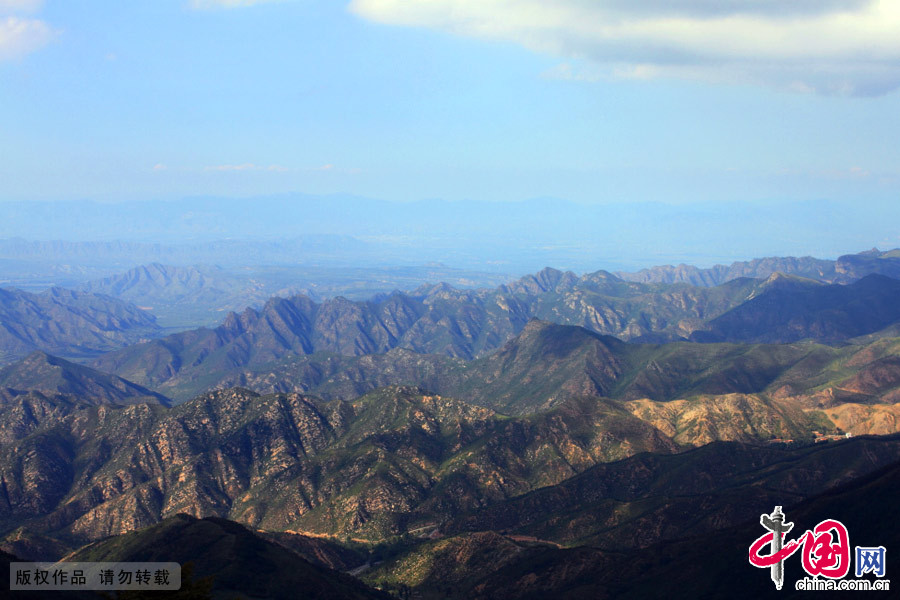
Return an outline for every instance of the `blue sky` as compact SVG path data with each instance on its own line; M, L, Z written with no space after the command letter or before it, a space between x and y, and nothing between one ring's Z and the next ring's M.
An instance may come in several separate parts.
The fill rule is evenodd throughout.
M506 201L551 197L586 203L620 202L853 201L872 211L896 202L900 188L900 102L900 7L893 1L843 0L675 0L671 2L492 0L196 0L153 1L0 0L0 200L150 200L202 195L245 197L285 193L348 194L398 201L428 199Z

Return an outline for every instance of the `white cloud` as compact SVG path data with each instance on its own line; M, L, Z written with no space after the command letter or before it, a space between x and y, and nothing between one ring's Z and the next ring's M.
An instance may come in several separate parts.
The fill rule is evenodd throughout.
M613 77L648 78L667 77L770 85L781 89L839 95L878 95L900 87L900 1L891 0L553 0L351 0L350 9L359 16L382 23L433 28L467 36L514 42L538 52L553 54L568 62L546 76L590 80Z
M43 5L43 0L0 0L0 13L32 13L38 11Z
M44 22L40 20L14 17L0 18L0 61L16 59L35 51L47 44L54 36L52 29Z

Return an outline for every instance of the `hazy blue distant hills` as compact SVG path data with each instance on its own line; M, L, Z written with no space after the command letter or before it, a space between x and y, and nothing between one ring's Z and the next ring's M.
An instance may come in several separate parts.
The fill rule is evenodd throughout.
M776 342L780 343L811 339L827 343L833 343L876 332L900 321L900 280L873 274L847 285L826 285L810 280L775 274L766 281L757 293L740 305L714 318L692 334L691 338L697 341Z
M83 292L107 295L140 305L142 309L152 312L159 320L169 326L193 327L217 323L229 312L242 310L246 307L261 304L273 296L286 296L309 291L299 287L279 287L279 282L251 276L241 276L214 266L202 266L180 267L152 263L134 268L124 273L82 284L79 288Z
M295 357L323 353L348 357L383 354L395 349L467 359L486 356L520 333L531 319L580 326L595 333L643 343L657 344L689 339L699 342L745 342L788 343L805 340L836 344L882 331L889 336L900 323L900 306L894 300L900 290L900 281L875 274L848 285L828 285L794 276L775 275L764 281L742 277L715 287L627 282L603 270L579 277L570 272L546 269L493 289L460 290L445 284L425 285L410 293L399 292L367 301L353 301L339 297L319 303L304 296L270 299L262 308L229 314L218 328L187 331L104 355L92 363L99 369L182 398L222 383L256 385L264 377L277 382L286 374L281 369L299 369L297 377L282 380L282 387L265 387L270 391L286 391L307 385L327 385L343 366L313 367L317 359L296 362ZM393 367L410 376L426 363L395 353ZM379 385L399 382L368 372ZM584 384L586 390L603 393L604 384ZM349 382L351 388L365 378L360 375ZM736 380L746 380L746 374L735 374ZM490 389L490 378L479 387ZM425 360L435 371L435 360ZM375 360L384 368L385 359ZM498 372L512 373L505 367Z
M178 259L167 253L131 255L118 268L153 262L168 264L283 264L288 257L292 263L362 266L405 265L436 261L466 269L527 273L549 264L583 273L601 267L621 271L657 264L662 250L680 262L705 264L726 263L763 252L770 257L797 254L797 248L817 248L825 256L836 256L851 248L866 248L873 239L891 239L890 218L861 214L856 205L831 202L778 202L767 206L754 202L668 204L660 202L624 203L582 203L545 199L512 202L423 200L414 202L389 202L343 195L322 196L292 195L248 198L188 198L166 202L5 202L0 205L0 238L113 242L117 241L179 246ZM855 222L855 229L835 234L834 223ZM195 246L222 241L214 255ZM291 242L300 236L312 243L312 248Z
M39 294L33 294L15 289L0 288L0 364L22 357L36 349L67 357L89 357L160 335L161 331L153 315L128 303L105 296L72 291L61 288L52 288Z
M325 352L353 356L386 352L399 347L422 353L470 358L492 352L518 333L532 317L583 326L596 332L633 338L652 333L678 340L702 325L705 316L717 315L747 299L760 284L757 280L741 280L714 288L627 283L603 271L580 278L547 268L542 273L496 289L460 290L444 285L426 286L410 294L396 293L367 302L351 301L340 297L317 303L304 296L270 299L260 310L248 309L239 314L232 313L216 329L200 329L181 333L106 355L93 363L97 368L152 387L176 377L194 379L232 369L262 365L288 356Z
M388 294L398 289L413 289L426 282L446 281L462 287L472 287L506 281L505 277L494 274L458 270L438 265L379 268L319 268L288 266L226 268L206 265L184 267L151 263L98 280L90 281L79 286L81 291L104 294L135 303L152 311L164 326L183 328L218 325L229 311L241 311L248 307L258 307L274 296L288 297L301 293L313 299L321 300L340 295L352 299L367 300L380 294Z
M877 274L900 279L900 248L888 251L881 251L874 249L859 253L841 256L835 263L835 269L837 276L834 282L849 282L863 277L870 274Z
M192 237L174 238L165 235L167 242L128 239L122 230L112 229L120 238L109 240L103 235L93 239L72 241L63 239L51 240L14 238L0 239L0 257L24 261L76 263L83 265L102 265L123 268L142 263L155 262L171 264L224 264L250 266L270 264L296 264L300 262L315 264L321 261L332 264L365 255L370 249L367 244L349 236L333 235L310 235L280 239L216 239L191 241Z
M766 279L776 273L793 275L828 283L850 283L872 273L900 279L900 251L894 250L884 252L874 249L856 254L843 255L836 260L826 260L809 257L769 257L704 268L684 264L659 266L634 272L621 272L615 273L624 280L646 283L686 283L699 286L716 286L731 280L744 277Z
M146 402L170 403L167 398L157 393L113 375L105 374L85 366L73 363L47 354L41 351L34 351L25 358L0 369L0 388L22 391L38 391L45 394L62 395L76 398L81 402L96 404L130 404Z

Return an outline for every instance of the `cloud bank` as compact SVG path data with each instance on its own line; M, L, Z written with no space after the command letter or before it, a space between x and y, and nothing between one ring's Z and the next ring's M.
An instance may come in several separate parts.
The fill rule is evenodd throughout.
M586 80L609 78L675 78L717 82L761 84L787 90L845 96L875 96L900 88L900 2L889 0L553 0L351 0L349 10L366 19L387 24L433 28L459 35L517 43L534 51L555 55L566 61L547 76Z
M22 57L41 48L53 38L54 33L51 27L43 21L38 19L18 16L27 13L35 13L43 7L43 0L0 0L0 61L14 60Z
M40 9L43 4L43 0L0 0L0 13L34 12Z
M0 17L0 61L17 59L39 49L48 43L53 38L53 30L42 20L14 17Z

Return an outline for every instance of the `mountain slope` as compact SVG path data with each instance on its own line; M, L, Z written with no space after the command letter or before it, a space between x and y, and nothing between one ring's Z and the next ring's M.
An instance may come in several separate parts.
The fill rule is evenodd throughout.
M381 585L409 585L421 598L648 598L658 597L661 589L673 598L775 597L768 570L753 568L747 561L747 548L763 532L758 517L781 504L798 534L827 518L839 519L848 527L852 543L871 546L900 544L900 529L886 517L900 488L900 463L896 458L897 435L889 439L853 440L790 451L718 443L679 455L663 457L636 456L617 464L603 465L561 484L483 510L496 520L469 521L470 526L510 527L503 535L485 531L455 534L439 540L423 542L364 575L367 581ZM793 591L793 583L802 573L797 555L787 561L785 588L779 596L801 597L809 594ZM860 468L868 450L886 443L894 447L869 466ZM542 536L563 540L584 539L592 530L600 534L590 538L590 546L560 547Z
M242 595L259 598L291 599L295 598L348 600L379 599L388 600L391 596L368 587L349 576L309 562L298 555L251 532L238 523L218 518L197 519L180 513L152 526L95 543L66 558L70 561L129 562L149 561L192 563L195 578L212 577L212 592L222 596Z
M685 283L698 286L714 287L735 279L744 278L765 279L776 273L795 275L821 281L834 282L837 275L836 261L825 260L808 257L767 257L746 261L737 261L728 266L719 264L709 268L700 268L687 264L657 266L631 273L619 271L616 275L627 281L646 283Z
M717 341L788 343L808 338L827 343L833 343L876 332L900 321L900 280L872 274L848 285L824 285L808 280L774 275L767 280L759 293L742 304L709 321L708 325L692 334L692 339L704 342Z
M109 297L53 288L37 295L14 289L0 288L0 364L6 363L39 349L49 353L66 357L90 357L161 335L161 331L152 315L132 305Z
M859 437L835 443L815 445L795 450L744 445L732 442L715 442L680 454L666 455L643 454L612 463L597 465L557 485L543 488L454 519L443 528L447 532L499 530L569 545L588 545L614 550L642 547L661 541L726 527L752 517L757 507L776 504L786 506L875 471L900 459L900 435L886 437ZM715 505L717 511L705 515L697 509L703 505Z
M40 351L35 351L19 362L0 368L0 387L23 391L37 391L47 394L58 394L77 397L81 402L97 404L129 404L143 402L154 402L168 405L169 401L166 397L116 376L107 374L52 356Z
M385 354L350 357L323 354L287 358L259 367L208 374L206 378L174 377L159 387L178 399L211 388L241 385L263 393L294 391L350 400L379 386L403 384L419 386L444 395L456 397L508 414L527 414L549 407L571 397L602 396L625 400L648 399L661 402L707 395L771 393L779 397L796 396L825 385L842 387L837 400L861 402L888 401L900 382L900 367L894 367L900 346L885 339L866 346L831 347L812 344L776 345L704 344L681 342L663 345L627 343L580 328L532 320L496 353L471 361L395 349Z
M41 410L40 417L6 433L12 443L0 446L0 529L12 530L26 524L36 533L55 532L70 540L93 539L147 525L179 512L231 518L261 528L380 539L402 533L420 522L559 482L592 465L643 451L673 452L678 446L620 406L591 399L567 403L547 413L513 420L483 408L409 388L385 388L351 403L325 403L297 395L260 396L241 389L206 395L168 410L156 405L63 407L29 398L29 410Z
M492 355L469 363L458 371L459 381L450 382L441 392L468 399L507 414L527 414L548 408L567 397L590 396L611 396L618 380L632 368L631 349L628 344L609 336L601 336L583 328L550 324L535 319L529 322L518 336Z
M180 390L180 396L200 392L219 382L240 382L241 373L253 380L252 373L293 357L324 353L346 356L383 354L395 349L467 359L487 356L521 333L531 319L581 326L590 331L642 343L662 343L689 338L697 342L761 342L782 344L808 339L835 345L867 334L890 335L892 326L900 326L900 304L894 302L900 290L900 281L873 274L850 285L825 285L803 278L775 274L767 280L737 279L713 288L626 282L604 271L581 276L547 269L493 290L456 290L446 285L425 286L411 294L397 293L362 303L337 297L319 304L304 296L271 299L259 310L247 309L240 314L230 313L219 327L188 331L107 354L94 361L93 366L151 388ZM753 386L727 390L735 392L755 391Z
M590 548L555 549L547 546L511 557L501 567L456 592L458 598L511 600L549 596L565 599L586 598L656 598L661 590L666 590L666 596L674 599L723 598L753 599L770 597L807 598L810 592L795 590L794 583L805 575L796 554L786 561L784 589L776 591L767 569L757 569L747 563L749 545L764 532L759 523L759 515L773 511L773 505L759 504L743 524L656 544L637 551L612 552ZM784 512L798 534L826 519L838 519L846 526L852 545L892 548L900 544L900 530L894 520L886 519L900 490L900 465L896 462L879 470L785 507ZM723 506L711 503L702 508L702 514L714 515Z

